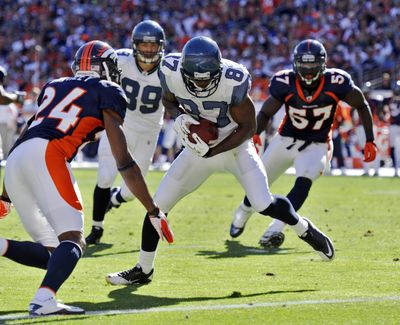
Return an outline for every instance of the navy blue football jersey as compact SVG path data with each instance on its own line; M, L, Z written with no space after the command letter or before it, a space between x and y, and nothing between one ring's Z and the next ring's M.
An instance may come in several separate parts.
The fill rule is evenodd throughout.
M269 88L271 96L285 104L286 114L279 127L279 133L283 136L287 136L302 140L316 142L325 142L329 140L332 126L338 102L344 99L349 92L353 89L354 84L349 74L342 70L338 69L326 69L318 87L312 93L308 94L306 88L301 86L300 81L293 70L283 70L275 74L271 80Z
M95 135L104 129L103 112L104 109L110 109L118 113L123 120L125 116L127 102L126 97L121 87L114 83L97 78L85 77L75 77L71 78L63 78L54 80L46 84L43 88L38 98L38 111L32 119L26 132L19 138L14 147L23 142L29 139L38 137L54 141L60 151L64 153L67 160L72 160L81 145L89 141L95 140Z

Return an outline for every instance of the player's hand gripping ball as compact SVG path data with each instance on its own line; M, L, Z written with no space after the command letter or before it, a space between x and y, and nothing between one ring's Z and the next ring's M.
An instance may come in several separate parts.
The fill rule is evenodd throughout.
M212 140L216 140L218 137L218 129L216 124L206 119L200 118L199 122L201 123L197 124L191 124L189 128L190 132L188 136L189 141L193 143L197 142L193 139L192 134L196 133L205 143L209 144Z

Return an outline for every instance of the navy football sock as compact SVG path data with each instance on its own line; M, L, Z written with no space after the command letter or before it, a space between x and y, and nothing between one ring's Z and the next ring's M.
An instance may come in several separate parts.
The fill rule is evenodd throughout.
M43 269L47 269L47 265L50 257L50 254L46 247L38 243L26 241L20 241L8 240L8 246L7 250L4 255L6 257L18 263L25 265L39 268Z
M250 207L251 207L251 205L250 201L249 201L247 196L245 196L243 202L245 206Z
M110 198L110 188L101 188L96 185L93 195L93 220L96 221L103 221L107 208Z
M121 192L121 188L115 196L115 198L119 203L123 203L127 201L122 197Z
M149 218L147 213L146 215L143 223L142 232L141 249L147 252L152 252L156 250L157 248L158 243L159 239L159 236L157 232L151 223L150 219Z
M72 272L76 265L82 254L81 248L75 243L70 241L63 241L55 250L51 256L48 263L47 272L42 282L41 287L45 287L49 288L55 292L57 292L60 287L67 279Z
M293 207L297 212L299 210L305 201L308 195L310 189L312 185L312 180L308 178L304 177L298 177L295 182L294 186L287 196L287 197L293 206Z
M290 225L294 225L298 223L299 219L292 205L289 200L285 197L278 195L273 195L274 200L265 210L260 212L261 214L270 216L281 221Z

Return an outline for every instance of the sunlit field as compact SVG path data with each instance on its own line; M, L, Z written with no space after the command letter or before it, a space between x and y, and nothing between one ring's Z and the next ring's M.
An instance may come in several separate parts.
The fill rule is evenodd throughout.
M182 200L168 215L175 234L175 244L169 245L164 241L159 245L153 281L147 286L111 286L105 282L105 274L130 268L136 263L140 246L141 227L145 209L135 200L107 214L105 232L100 245L89 247L74 272L58 293L58 298L69 304L85 308L88 315L71 317L27 318L27 307L44 275L44 271L19 265L5 258L0 258L0 323L43 323L55 321L59 323L118 324L395 324L399 322L400 302L399 282L400 274L400 179L368 177L322 177L314 184L308 200L300 211L331 237L337 249L336 258L333 262L325 262L289 228L285 229L286 240L281 249L267 251L258 246L258 241L270 220L263 215L254 215L241 236L233 241L228 233L232 215L243 195L243 191L232 175L220 173L214 175L199 189ZM92 194L96 179L96 170L74 170L85 204L85 227L87 234L91 226ZM29 240L14 210L6 219L0 221L0 237ZM284 176L272 186L273 193L286 194L294 182L294 176ZM150 172L147 178L150 189L154 192L162 176L161 172Z

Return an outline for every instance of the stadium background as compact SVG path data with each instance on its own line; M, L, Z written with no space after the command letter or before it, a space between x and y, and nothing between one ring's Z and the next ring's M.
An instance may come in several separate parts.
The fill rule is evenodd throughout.
M166 52L180 51L187 40L194 36L202 35L209 36L217 41L224 57L241 63L247 67L252 75L253 83L251 94L258 106L268 96L268 84L270 76L278 70L291 67L291 55L294 45L305 38L315 38L323 42L328 52L328 66L346 70L366 94L373 110L377 131L377 142L381 154L374 167L391 165L388 149L388 115L384 110L385 103L389 99L400 75L399 65L400 61L400 0L349 1L255 0L196 1L159 0L147 1L133 0L129 1L1 0L0 23L0 65L8 69L7 90L26 90L29 98L20 110L19 128L36 109L35 99L41 86L50 79L71 75L70 65L77 48L87 41L95 39L105 40L115 48L131 47L130 38L132 28L143 19L157 20L165 29L167 40ZM343 114L338 114L337 132L343 145L342 150L346 167L362 167L360 150L361 146L356 135L358 126L352 111L343 106ZM339 167L337 159L333 159L334 167Z

